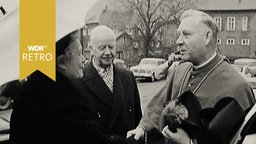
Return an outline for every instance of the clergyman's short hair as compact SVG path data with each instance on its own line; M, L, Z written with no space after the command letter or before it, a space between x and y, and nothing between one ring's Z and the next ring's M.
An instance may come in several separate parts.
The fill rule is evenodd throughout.
M206 26L210 28L213 34L213 39L216 41L217 40L218 28L216 23L212 17L206 13L202 11L190 9L185 11L184 11L180 17L180 21L181 21L185 18L193 16L197 16L201 17L202 24L203 22Z

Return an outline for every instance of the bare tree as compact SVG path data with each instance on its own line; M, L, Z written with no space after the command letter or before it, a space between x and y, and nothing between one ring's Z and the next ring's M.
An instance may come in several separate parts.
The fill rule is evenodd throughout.
M134 25L141 34L143 38L144 42L144 56L147 57L148 57L148 50L149 52L151 42L154 36L157 31L163 24L164 23L160 24L161 19L162 19L161 15L159 15L159 11L164 1L165 0L126 0L131 7L132 8L134 9L139 18L139 19L138 23L135 23Z
M181 14L184 10L186 10L190 8L195 8L195 5L198 0L165 0L162 14L164 15L162 16L168 17L166 18L170 17L178 24L180 23L179 18ZM164 19L166 19L165 17Z
M151 43L154 38L155 35L160 28L165 25L174 20L179 24L178 18L181 12L190 7L191 5L191 0L122 0L127 3L130 8L138 15L138 22L134 24L134 25L141 34L143 38L144 42L144 56L148 58L148 53L151 48Z

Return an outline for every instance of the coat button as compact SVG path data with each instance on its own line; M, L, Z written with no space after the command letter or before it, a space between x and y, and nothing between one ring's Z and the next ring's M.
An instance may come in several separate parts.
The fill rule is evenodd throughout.
M192 87L192 83L189 83L188 86L190 89Z
M193 75L190 77L193 79L196 77Z
M98 118L101 118L101 115L99 111L97 114Z
M131 112L132 112L132 107L129 107L128 111Z

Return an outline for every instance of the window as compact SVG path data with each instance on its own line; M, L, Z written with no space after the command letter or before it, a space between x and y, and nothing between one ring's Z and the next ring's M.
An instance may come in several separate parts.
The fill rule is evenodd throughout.
M129 51L126 51L124 55L124 58L129 58Z
M172 36L170 39L170 44L174 44L175 42L174 38Z
M118 33L120 31L117 29L112 29L114 33Z
M125 36L124 38L123 36L123 42L127 41L126 40Z
M242 20L242 31L247 31L248 23L248 17L243 17Z
M221 45L221 39L219 38L217 38L217 44L220 45Z
M134 34L132 33L132 29L128 29L130 30L127 30L127 33L130 35Z
M230 31L234 31L235 29L235 17L228 17L227 20L227 30Z
M159 40L156 44L156 48L159 48L160 47L160 43Z
M214 17L214 19L217 25L219 30L221 31L221 21L222 23L221 17Z
M250 39L242 39L241 41L241 45L249 45L250 43Z
M133 44L133 46L136 50L138 47L138 42L134 41Z
M227 45L234 45L235 43L235 39L227 39Z

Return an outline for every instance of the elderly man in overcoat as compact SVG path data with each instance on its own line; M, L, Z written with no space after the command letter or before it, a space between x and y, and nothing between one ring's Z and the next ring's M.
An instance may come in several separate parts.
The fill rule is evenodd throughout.
M101 123L102 127L103 127L102 132L106 134L116 134L125 137L127 132L132 129L136 128L142 116L140 98L138 87L132 72L119 67L113 64L113 61L115 57L116 47L116 37L114 33L111 29L103 25L101 25L94 28L91 32L90 38L92 59L90 63L84 68L84 75L81 81L77 83L84 97L88 102L91 117L95 120Z

